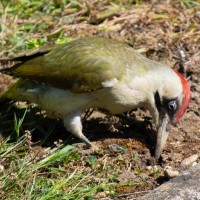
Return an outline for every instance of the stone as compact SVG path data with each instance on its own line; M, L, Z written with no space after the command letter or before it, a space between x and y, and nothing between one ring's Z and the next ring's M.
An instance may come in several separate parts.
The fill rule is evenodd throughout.
M192 164L192 163L196 162L199 156L196 154L195 154L191 156L187 158L186 158L181 162L181 166L184 167L191 166Z
M0 173L4 171L5 170L4 166L0 164Z
M200 163L197 164L184 172L183 172L178 176L163 184L157 188L151 191L147 194L141 197L137 198L137 200L158 200L162 199L169 200L187 200L192 199L190 200L200 199Z
M172 167L168 166L166 166L164 170L164 174L166 178L167 177L169 179L173 178L179 175L179 172L177 170L173 170Z
M199 163L195 162L191 164L193 165L191 166L194 166Z

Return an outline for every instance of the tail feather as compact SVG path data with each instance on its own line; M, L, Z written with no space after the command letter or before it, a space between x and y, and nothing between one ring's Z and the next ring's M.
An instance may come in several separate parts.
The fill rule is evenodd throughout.
M5 75L2 74L0 77L0 99L1 101L7 98L6 94L10 89L11 88L15 85L18 80L17 79L13 79L12 77Z
M11 56L7 57L0 58L0 74L7 74L17 76L24 75L27 71L27 74L28 76L36 71L35 73L39 73L39 71L37 70L41 70L39 66L40 66L42 61L41 56L49 52L53 49L59 45L46 45L48 46L44 46L38 49L28 50L14 56L10 57ZM34 60L32 64L31 63L27 61L35 59ZM29 65L30 69L26 69L28 68L26 64L24 63L26 63Z
M43 57L41 56L38 57L33 59L29 61L29 60L25 62L19 62L15 64L11 67L7 67L2 69L0 69L0 73L3 74L11 75L12 76L24 78L36 80L34 78L38 76L40 81L40 77L42 77L43 79L44 74L42 66L42 63Z
M16 56L4 58L0 58L0 101L1 101L10 97L15 88L20 86L21 83L27 80L18 79L11 77L12 76L22 78L32 79L31 78L35 79L34 78L35 74L40 74L41 76L41 80L43 80L43 73L41 65L42 61L42 56L50 51L58 45L47 45L49 46L44 46L38 49L33 50L29 50L21 53ZM29 60L34 60L30 62L29 61ZM8 75L12 75L10 76L6 76ZM40 76L39 79L40 81Z
M25 62L32 59L45 54L49 52L59 45L51 44L53 45L49 45L43 46L37 49L33 49L25 51L22 52L16 55L11 56L7 57L0 58L0 64L1 62L16 61Z
M3 99L13 99L13 94L15 93L16 89L23 87L21 86L25 84L26 84L27 80L21 79L14 79L7 89L6 92L5 90L1 97Z

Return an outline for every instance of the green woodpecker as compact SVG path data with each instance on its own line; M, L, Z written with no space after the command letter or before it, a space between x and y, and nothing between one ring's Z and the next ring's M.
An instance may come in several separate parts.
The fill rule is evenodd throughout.
M92 144L84 135L82 131L81 114L88 108L100 108L105 109L113 114L120 114L136 108L142 107L150 111L158 132L155 156L158 160L168 137L168 132L166 128L168 122L177 122L183 115L190 101L190 88L183 76L169 67L146 58L127 45L110 39L92 37L90 38L84 38L75 40L66 44L56 46L47 52L39 50L37 54L27 56L13 67L8 69L1 70L1 73L7 73L15 77L20 78L2 97L20 101L26 101L35 103L39 105L41 109L46 111L48 116L50 117L63 119L65 128L88 145L92 147ZM20 61L23 57L12 59Z

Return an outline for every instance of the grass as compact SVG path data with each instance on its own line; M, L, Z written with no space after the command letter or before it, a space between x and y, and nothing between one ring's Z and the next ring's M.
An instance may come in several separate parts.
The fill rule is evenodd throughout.
M35 132L27 130L27 122L32 119L29 116L32 112L29 107L22 106L17 114L14 115L13 123L8 131L11 133L8 137L5 136L0 138L0 199L24 199L28 200L37 199L37 200L44 199L95 199L93 198L100 199L104 197L109 197L113 199L117 198L119 188L141 186L146 183L146 180L142 180L140 177L144 171L144 169L137 168L137 170L130 172L136 176L136 180L126 180L120 181L119 177L121 173L128 170L130 163L137 161L137 156L133 155L127 160L122 155L127 153L128 150L126 146L123 146L123 152L120 148L120 152L116 151L109 155L104 152L104 151L100 154L84 155L72 145L64 145L62 141L54 142L54 145L46 147L42 146L46 141L50 140L49 135L54 132L59 133L59 130L55 130L55 125L52 123L49 124L49 133L43 129L44 135L40 134L39 141L34 141L33 139ZM1 119L1 126L5 122L11 122L4 115ZM9 108L9 112L15 112L11 108ZM39 133L42 128L40 126Z
M26 132L25 136L23 136L14 143L8 143L5 140L0 143L1 154L0 158L1 162L0 182L1 190L0 199L72 199L87 199L91 198L99 191L112 189L115 184L113 183L108 183L109 177L102 179L102 181L97 183L92 174L85 173L83 167L67 168L71 160L79 160L80 158L73 146L68 145L64 147L62 146L49 150L46 149L39 157L36 153L33 149L32 150L29 132ZM92 167L94 167L92 163L90 163Z
M114 161L112 165L107 161L108 157L104 154L100 155L82 155L74 146L68 145L64 145L62 141L55 142L52 148L40 146L48 140L48 136L43 137L40 142L33 143L32 140L33 132L26 130L26 124L29 118L30 108L22 106L17 114L14 114L13 124L8 132L12 133L5 139L5 136L0 138L0 199L23 199L29 200L36 199L40 200L43 199L92 199L101 195L115 198L116 194L116 189L121 186L139 184L132 181L119 183L117 180L118 174L115 170L120 170L126 167L125 160L117 158L120 153L116 152L116 157L113 157ZM47 130L45 135L49 135L55 130L55 126L52 123L49 127L49 134Z
M46 43L50 43L54 42L59 43L67 42L68 41L66 37L63 37L63 31L56 28L54 32L49 34L49 29L55 24L59 24L59 22L63 16L62 15L64 7L68 7L67 12L76 13L83 5L75 0L48 1L48 0L43 1L25 0L15 0L9 1L1 0L0 5L0 56L12 56L19 52L29 49L38 48Z
M73 146L69 145L65 146L59 145L53 149L43 148L41 152L32 147L31 137L30 132L26 131L25 135L21 137L15 142L9 144L9 139L1 141L0 146L0 162L1 160L0 169L0 189L1 187L0 199L20 199L20 200L24 199L28 200L35 199L41 200L58 199L91 199L98 198L102 196L109 196L114 199L116 196L116 189L120 187L142 184L142 180L140 183L132 181L118 183L117 179L118 175L114 170L123 168L123 164L120 168L117 163L110 166L103 162L102 166L98 166L102 159L102 157L91 155L93 156L82 157ZM134 174L139 175L138 168Z
M200 6L200 1L196 0L181 0L182 3L189 7Z

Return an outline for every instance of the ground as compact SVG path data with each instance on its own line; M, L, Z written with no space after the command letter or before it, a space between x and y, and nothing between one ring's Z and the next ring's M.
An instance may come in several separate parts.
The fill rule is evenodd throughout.
M59 162L54 164L55 167L62 166L68 173L73 172L75 168L83 171L91 175L91 180L83 181L86 184L100 184L105 180L106 184L115 183L114 189L102 189L94 196L98 199L121 199L136 198L145 194L150 190L155 188L164 182L168 180L164 175L164 167L171 166L173 170L181 172L190 166L182 166L180 162L194 154L200 155L200 34L200 4L196 1L135 1L114 1L81 1L81 6L74 6L73 1L67 5L63 7L62 13L59 19L48 14L46 16L51 23L45 26L46 31L50 31L49 35L45 33L45 37L62 32L62 37L75 38L94 35L112 38L125 42L132 46L139 52L150 58L168 65L169 66L176 69L187 78L191 87L191 102L187 111L182 120L175 126L170 126L170 135L160 159L157 164L153 157L155 145L156 133L155 129L151 122L151 117L148 112L138 109L122 115L113 116L103 112L96 110L87 118L83 122L84 126L83 130L86 136L96 145L101 148L101 152L88 155L83 153L84 145L78 144L79 140L67 133L63 126L61 121L48 119L37 107L21 102L2 102L0 109L0 128L3 139L13 131L13 113L16 113L17 117L22 117L27 108L27 112L23 124L23 128L19 127L23 135L25 131L27 137L31 140L26 144L28 151L35 160L39 160L45 157L47 147L58 146L64 141L65 144L74 144L78 148L73 151L72 158L65 162ZM1 75L0 80L1 86L7 87L10 81L9 77ZM7 158L1 157L1 163L8 172L11 163L2 164ZM17 25L25 23L26 19L18 19ZM8 54L7 48L2 50L4 56ZM41 36L41 32L30 36L35 37ZM15 136L12 141L19 137ZM75 13L73 8L77 8ZM6 189L4 192L6 197ZM12 54L17 52L13 51Z

